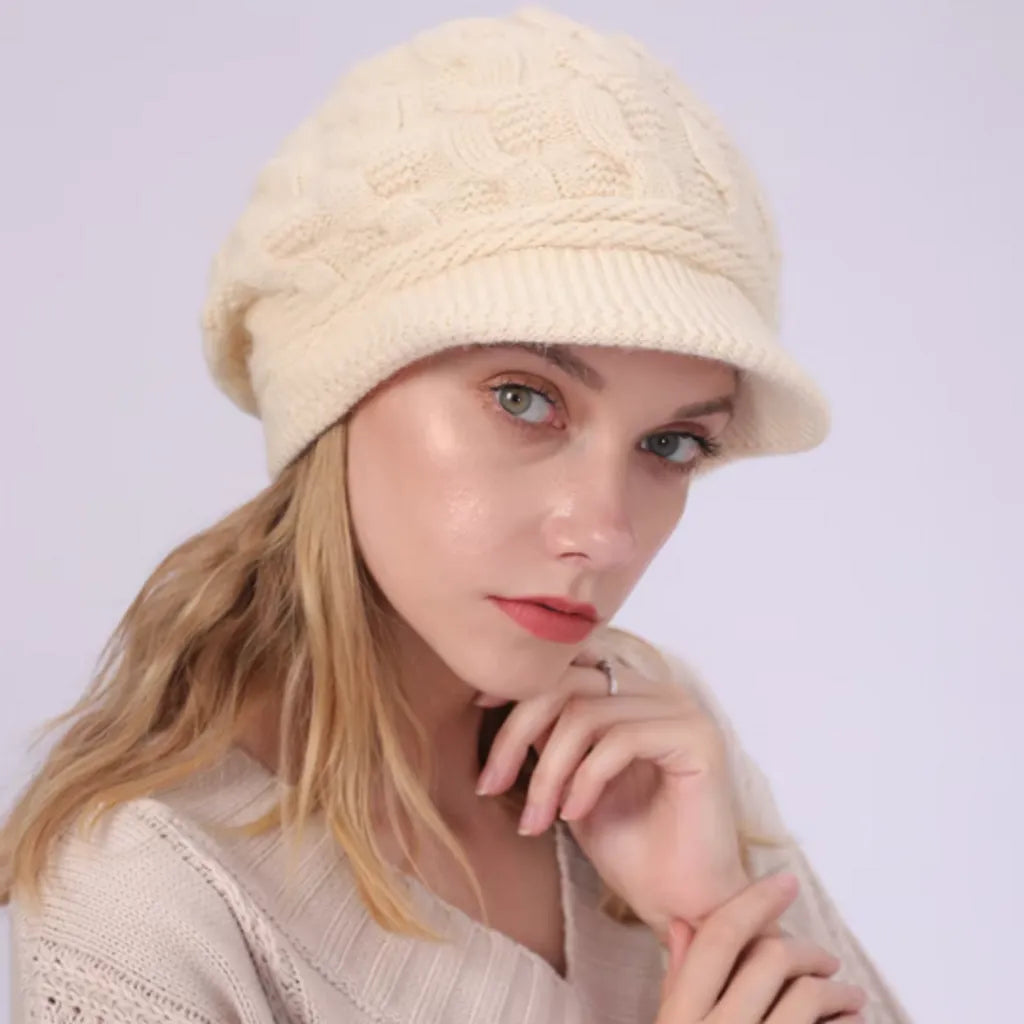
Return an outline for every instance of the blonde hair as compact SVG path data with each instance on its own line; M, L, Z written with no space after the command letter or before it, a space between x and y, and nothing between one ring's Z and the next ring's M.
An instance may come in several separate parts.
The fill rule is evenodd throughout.
M243 733L251 711L270 694L281 699L278 775L284 780L277 803L259 819L224 829L253 836L281 826L293 841L293 854L310 815L319 811L349 861L362 899L381 927L427 939L441 938L424 926L394 880L375 836L374 800L380 796L403 852L418 873L403 823L416 822L438 838L465 871L486 919L482 890L467 857L429 799L429 742L399 687L389 606L357 553L345 487L347 420L343 418L322 434L259 495L169 552L148 578L104 646L95 675L76 705L40 726L32 746L59 726L68 725L17 799L0 829L0 906L16 896L39 908L41 875L60 833L75 824L90 832L106 809L177 783L218 760ZM485 711L479 749L480 767L509 707ZM616 921L639 922L625 901L606 887L600 905ZM507 799L521 807L536 758L527 761ZM781 846L781 840L740 830L741 848L749 870L750 845ZM403 721L416 741L411 759L398 739Z

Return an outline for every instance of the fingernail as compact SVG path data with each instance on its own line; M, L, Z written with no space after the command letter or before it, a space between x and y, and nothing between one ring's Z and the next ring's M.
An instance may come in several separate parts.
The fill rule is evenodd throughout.
M523 835L531 833L541 824L542 813L540 808L532 805L528 805L523 812L518 829L518 834Z
M575 799L574 795L569 795L565 801L559 812L559 817L563 820L573 820L578 814L577 810L579 801Z
M498 773L493 765L486 768L479 780L476 789L476 795L487 795L493 791L498 781Z

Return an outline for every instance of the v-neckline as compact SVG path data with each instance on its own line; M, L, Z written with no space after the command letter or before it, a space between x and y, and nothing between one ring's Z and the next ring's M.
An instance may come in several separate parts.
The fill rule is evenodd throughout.
M557 818L552 826L555 836L555 849L559 880L559 906L562 941L562 959L565 966L565 975L560 974L545 957L501 930L488 925L443 898L414 875L402 872L402 877L407 880L423 901L430 903L443 912L467 934L486 937L493 943L503 945L534 963L540 970L548 973L556 984L572 987L575 954L573 917L569 902L573 899L572 878L569 861L571 855L569 847L573 841L565 822Z
M555 831L555 847L559 878L560 911L562 934L562 958L565 965L564 976L544 957L506 933L485 924L442 897L412 874L396 870L407 881L412 892L418 894L418 902L445 917L461 931L466 939L475 936L524 959L538 970L557 988L572 990L576 957L576 940L573 908L580 895L576 890L571 866L573 841L566 822L556 819L552 827ZM277 775L240 745L233 743L229 749L229 757L234 755L263 777L264 784L271 789L282 781Z
M649 929L617 922L600 910L600 877L563 821L554 823L561 906L564 976L541 954L447 902L419 879L401 872L403 889L419 922L448 941L430 942L408 933L382 927L361 898L351 869L328 828L304 829L294 861L280 827L252 836L225 836L219 826L241 825L271 810L280 796L280 779L244 749L233 744L225 762L152 800L173 814L172 822L211 860L253 944L266 943L266 934L250 930L268 923L289 941L292 952L312 968L315 988L324 985L380 1020L515 1020L533 1024L554 1020L570 1024L593 1024L653 1019L657 1010L657 990L664 972L663 954ZM153 816L154 827L167 827L162 811ZM285 883L297 875L303 883L297 888Z

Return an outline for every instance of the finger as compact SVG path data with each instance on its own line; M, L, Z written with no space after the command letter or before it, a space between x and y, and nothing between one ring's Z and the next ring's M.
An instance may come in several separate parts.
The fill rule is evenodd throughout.
M724 993L733 982L740 969L748 960L752 952L756 947L759 940L770 937L790 937L788 933L783 931L777 922L768 925L759 932L741 952L724 984L723 988L718 997L719 1002L722 998Z
M768 1024L785 1024L789 1021L819 1019L834 1021L836 1014L853 1014L863 1008L867 1000L867 994L858 986L829 980L807 974L797 977L787 988L776 1006L764 1020Z
M774 937L762 938L754 941L739 959L737 968L724 987L716 1008L725 1020L764 1019L779 998L789 980L808 975L827 977L839 970L840 961L816 944L792 938Z
M610 696L608 678L603 669L598 667L598 663L603 660L608 661L619 684L619 695L675 695L689 698L688 694L672 680L661 680L652 678L627 664L608 652L586 652L577 656L571 664L590 673L587 691L599 696Z
M491 745L477 790L480 795L501 793L515 781L531 745L543 752L543 739L555 723L566 701L573 696L597 696L606 692L606 679L603 673L590 667L570 665L557 689L517 703L500 728Z
M682 713L702 713L701 709L686 690L668 681L652 679L613 659L615 673L623 692L610 698L607 691L607 678L602 670L590 663L600 659L593 651L579 654L567 669L558 688L534 698L517 703L500 728L491 746L486 763L482 769L477 791L480 795L501 793L516 780L531 745L542 754L551 729L566 701L573 696L593 696L619 701L625 696L662 696L677 705Z
M475 706L487 709L503 706L512 702L507 698L479 692L473 702Z
M563 700L559 695L545 694L539 697L520 702L513 708L493 739L480 775L476 791L478 795L495 795L505 791L516 779L532 743L543 743L550 734L557 719L557 713Z
M781 873L760 879L743 889L711 914L697 929L681 967L664 1001L665 1018L669 1020L702 1020L710 1013L744 947L761 931L780 916L794 899L798 890L795 877L788 873Z
M660 1002L664 1001L682 965L687 950L692 942L694 931L687 922L680 919L672 919L669 923L667 937L668 951L669 955L660 991Z
M576 769L559 815L565 820L576 820L586 816L596 804L609 781L615 778L633 761L639 759L649 760L663 768L670 758L673 775L695 774L707 767L700 744L694 741L689 747L680 737L685 725L673 719L619 723L610 727Z
M695 930L686 922L680 919L670 921L670 960L669 965L670 973L674 977L681 968L687 952L695 935Z
M660 697L617 697L613 699L601 698L572 697L564 705L531 776L524 815L528 833L542 833L555 819L563 791L572 784L575 772L587 753L609 730L625 721L647 724L665 722L665 716L674 712L673 706ZM676 723L677 734L681 726Z

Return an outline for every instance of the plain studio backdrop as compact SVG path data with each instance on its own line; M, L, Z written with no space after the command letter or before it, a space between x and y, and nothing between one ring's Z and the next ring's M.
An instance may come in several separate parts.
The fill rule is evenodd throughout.
M692 659L716 689L748 748L772 780L784 815L846 917L916 1020L939 1024L1022 1019L1018 964L1023 940L1021 800L1022 445L1021 249L1022 7L1016 2L749 0L551 2L554 10L643 41L717 111L765 184L783 240L783 340L819 381L834 406L834 432L816 452L738 463L694 488L683 521L615 621ZM5 807L29 772L28 733L78 698L112 627L165 552L266 485L260 426L213 389L201 357L198 317L210 259L239 213L258 170L352 62L450 17L510 13L516 3L229 1L174 4L7 0L0 14L3 276L3 714L0 718L0 795ZM0 929L5 988L8 934Z

